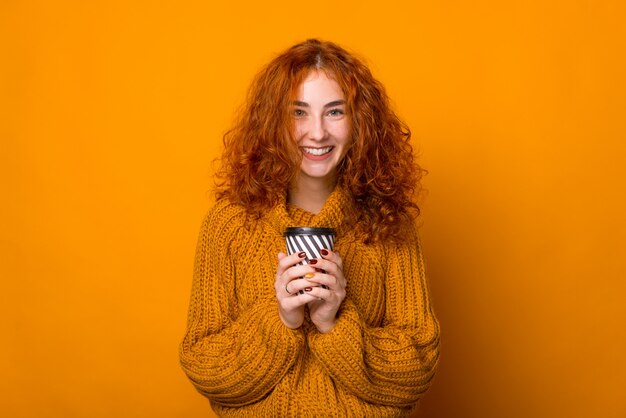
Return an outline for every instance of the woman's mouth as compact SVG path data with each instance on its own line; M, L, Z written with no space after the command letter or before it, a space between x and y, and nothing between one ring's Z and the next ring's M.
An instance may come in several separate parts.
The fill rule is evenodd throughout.
M316 148L302 147L303 152L310 155L315 156L320 156L324 155L328 153L335 147L331 146L328 146L330 147Z

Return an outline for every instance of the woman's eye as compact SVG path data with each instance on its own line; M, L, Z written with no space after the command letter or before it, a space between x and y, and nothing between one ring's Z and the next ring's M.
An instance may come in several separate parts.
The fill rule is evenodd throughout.
M296 117L300 117L305 116L306 113L301 109L294 109L293 111L293 115Z
M341 109L332 109L328 111L328 115L331 116L335 117L344 115L344 111Z

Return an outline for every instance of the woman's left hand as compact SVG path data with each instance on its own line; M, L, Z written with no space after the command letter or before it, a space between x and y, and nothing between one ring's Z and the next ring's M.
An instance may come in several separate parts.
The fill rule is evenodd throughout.
M316 299L308 303L309 311L311 320L321 333L325 333L329 332L335 327L337 312L346 295L346 281L343 272L343 267L342 260L338 253L326 250L322 250L322 259L317 259L315 263L311 259L309 263L318 270L313 277L306 279L310 282L316 283L319 285L307 290L307 294L316 297ZM322 287L324 284L326 288Z

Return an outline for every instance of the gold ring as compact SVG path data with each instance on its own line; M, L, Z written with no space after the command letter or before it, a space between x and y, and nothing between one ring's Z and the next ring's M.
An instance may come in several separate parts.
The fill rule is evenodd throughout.
M288 286L289 282L287 282L285 286L285 289L288 294L292 295L292 293L288 290Z

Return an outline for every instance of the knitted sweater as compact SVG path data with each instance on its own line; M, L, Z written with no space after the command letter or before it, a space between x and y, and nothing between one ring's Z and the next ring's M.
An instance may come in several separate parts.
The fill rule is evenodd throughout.
M406 239L400 243L363 244L343 220L350 206L348 197L338 189L331 194L321 212L315 215L284 203L278 205L258 220L247 216L243 208L222 199L209 211L202 225L197 248L187 331L180 348L180 359L182 367L198 391L209 399L215 412L224 417L318 417L342 416L367 417L395 417L408 416L431 383L439 356L439 328L430 303L416 227L408 228ZM334 227L337 231L335 249L340 254L347 283L345 299L339 311L334 329L326 334L320 333L307 317L299 329L289 329L280 321L274 287L278 251L287 252L283 232L289 226Z

